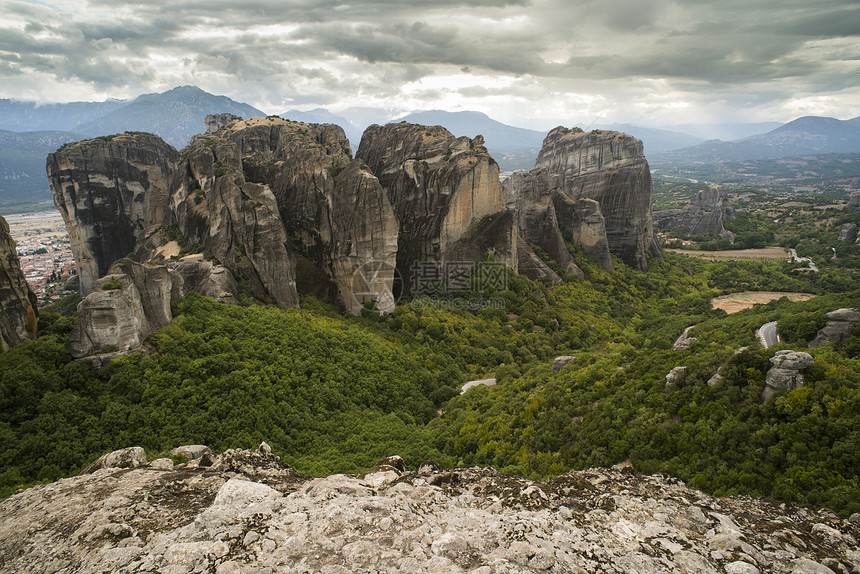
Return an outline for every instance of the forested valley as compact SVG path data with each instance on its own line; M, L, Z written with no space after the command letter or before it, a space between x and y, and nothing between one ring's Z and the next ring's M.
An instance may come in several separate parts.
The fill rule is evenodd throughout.
M102 453L128 446L142 445L152 458L182 444L206 444L214 450L253 448L265 441L289 464L307 475L361 472L383 456L400 454L411 467L431 458L443 466L482 465L532 478L629 461L639 473L666 472L710 493L757 495L833 509L843 516L860 511L860 338L807 349L829 310L860 306L856 278L836 265L817 274L797 274L789 261L709 261L669 253L651 260L649 272L636 272L616 261L616 272L605 272L571 244L586 278L569 275L559 284L537 282L509 273L506 290L464 294L504 303L479 311L424 299L402 300L391 315L354 317L312 296L303 297L301 311L246 301L241 305L225 305L192 293L174 305L174 322L147 340L148 352L115 359L99 370L70 358L65 343L74 322L75 298L41 311L38 339L0 354L0 495L7 496L20 487L75 474ZM770 357L781 348L810 352L816 362L804 372L806 386L760 401ZM732 314L711 308L714 296L745 290L794 291L820 295L804 303L783 299ZM784 343L766 350L757 342L756 329L775 320ZM689 326L698 341L685 351L673 351L673 341ZM667 387L666 374L679 365L688 368L684 381ZM465 381L495 377L496 387L477 386L460 395ZM567 355L575 359L555 375L550 371L554 357ZM718 369L723 379L708 384Z

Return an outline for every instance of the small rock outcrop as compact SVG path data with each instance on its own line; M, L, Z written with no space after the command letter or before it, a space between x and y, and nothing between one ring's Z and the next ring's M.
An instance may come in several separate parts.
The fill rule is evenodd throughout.
M127 469L136 468L147 464L147 458L143 447L130 447L108 453L100 457L86 468L80 472L81 475L91 474L99 470L106 469Z
M141 133L124 133L65 145L47 157L47 171L55 204L65 223L79 276L82 296L86 296L92 291L95 280L105 275L112 264L134 251L136 242L149 228L165 222L171 178L179 159L179 153L156 135Z
M827 323L817 334L814 340L809 343L809 347L818 347L831 342L840 342L849 338L853 333L856 325L860 320L860 312L852 308L844 308L827 313Z
M553 195L553 200L558 216L561 228L570 232L574 243L582 246L588 255L597 261L602 268L608 271L615 270L611 260L606 228L606 221L601 210L600 204L596 200L588 198L571 199L557 189Z
M206 132L207 134L216 132L221 129L227 126L233 122L243 120L240 116L228 113L221 113L217 114L210 114L205 117Z
M845 242L850 241L854 241L858 236L858 228L856 224L852 223L846 223L841 227L840 232L838 236L838 240Z
M551 373L555 374L561 371L563 368L572 363L577 359L573 356L559 356L554 359L551 368Z
M399 226L396 261L397 269L405 280L404 291L413 292L414 266L435 265L444 275L446 263L476 263L486 261L491 255L496 263L502 263L517 271L517 253L516 228L513 215L507 208L507 196L500 182L498 163L487 153L482 136L457 138L440 126L430 127L405 123L383 125L371 125L364 133L356 155L378 178L394 210Z
M11 236L9 226L4 218L0 216L0 344L4 350L35 337L38 317L36 297L27 283L18 257L15 243Z
M652 191L650 170L644 155L641 141L621 132L596 130L586 133L576 129L557 127L550 131L545 139L535 165L535 170L545 170L550 189L555 190L554 201L557 210L562 211L559 199L569 199L580 211L579 219L587 226L592 226L592 231L580 230L580 240L586 248L599 249L602 244L602 234L599 230L597 212L592 204L587 208L578 203L582 198L595 201L604 220L605 236L609 251L620 258L626 264L638 270L647 270L647 254L660 255L653 231L652 212Z
M79 318L69 339L69 348L73 357L78 358L101 354L131 351L140 347L144 339L159 329L169 324L172 319L170 302L180 296L175 290L174 279L170 271L164 266L143 265L128 259L122 259L111 266L107 275L95 281L92 292L84 298L78 306Z
M673 345L673 351L682 351L687 349L699 341L696 337L689 336L689 332L696 326L691 326L686 328L683 332L675 341Z
M814 364L812 356L807 353L790 350L778 351L770 360L773 365L767 372L765 381L766 385L761 395L762 401L768 401L776 392L784 390L792 390L802 387L804 382L802 370Z
M661 210L653 213L653 217L655 226L662 229L683 229L693 235L716 234L728 239L733 239L733 234L725 229L723 222L727 219L732 219L736 216L734 208L726 201L727 193L721 186L711 185L697 193L687 206L682 209Z
M688 373L688 367L684 366L679 366L674 368L666 375L665 382L665 389L668 390L684 382Z
M20 573L65 572L88 574L107 572L213 572L220 574L247 572L478 572L614 572L618 574L681 572L748 574L755 573L854 572L860 565L856 550L860 523L838 519L834 514L748 497L711 497L664 475L638 475L629 468L593 469L567 473L541 483L477 467L442 470L430 461L411 471L398 456L383 459L363 474L310 478L297 473L271 453L229 449L202 467L200 459L172 466L159 461L124 464L26 490L0 501L0 563L5 571Z

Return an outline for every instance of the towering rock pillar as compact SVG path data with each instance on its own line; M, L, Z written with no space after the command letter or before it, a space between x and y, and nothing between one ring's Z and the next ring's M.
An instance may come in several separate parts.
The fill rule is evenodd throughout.
M516 232L513 214L506 208L507 196L499 180L499 168L484 146L483 138L456 137L440 126L429 127L405 123L370 126L364 133L356 157L367 164L382 184L399 222L397 267L404 278L411 278L415 265L431 264L438 266L456 262L473 263L486 261L491 253L494 261L517 270Z
M26 282L17 254L15 243L11 236L8 224L4 218L0 216L0 343L5 350L35 336L37 314L36 297Z
M132 253L137 240L150 226L159 225L165 221L171 176L179 159L178 151L153 134L124 133L114 136L93 139L66 145L47 157L47 169L55 204L62 215L69 234L70 243L80 278L82 296L91 292L94 281L106 274L112 263Z
M581 205L580 211L586 216L579 216L579 220L594 228L602 215L604 221L606 240L610 253L619 257L628 265L639 270L648 270L646 255L660 253L653 233L652 214L652 194L650 170L644 155L641 141L621 132L596 130L586 133L580 130L557 127L547 134L534 169L545 171L550 188L559 191L555 197L556 209L568 199L574 202L572 209L582 199L594 199L599 207L599 215L592 206Z

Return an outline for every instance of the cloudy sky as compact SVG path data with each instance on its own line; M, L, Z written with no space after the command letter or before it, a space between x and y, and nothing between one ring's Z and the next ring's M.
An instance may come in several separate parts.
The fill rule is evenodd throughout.
M336 112L349 107L380 107L395 116L418 109L479 110L507 123L540 129L559 124L587 126L595 122L629 121L653 125L739 121L786 121L802 115L827 115L845 119L860 115L860 0L385 0L141 0L0 0L0 97L48 102L126 98L189 84L251 104L269 113L322 106Z

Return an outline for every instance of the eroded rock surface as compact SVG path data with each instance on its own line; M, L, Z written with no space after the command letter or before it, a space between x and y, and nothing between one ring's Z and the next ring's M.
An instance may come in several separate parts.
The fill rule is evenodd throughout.
M840 342L849 338L853 333L856 325L860 320L860 312L852 308L842 308L827 313L828 320L826 324L817 334L814 340L809 343L809 347L817 347L832 342Z
M652 212L652 192L650 171L644 155L641 141L621 132L595 130L586 134L580 130L556 127L547 134L534 169L546 171L550 188L563 195L556 195L556 208L564 197L575 203L584 198L596 201L604 221L606 241L610 252L635 269L647 270L647 255L660 253L653 233ZM581 237L594 237L594 249L600 244L600 234L581 230ZM591 216L580 216L584 223L594 226L596 221L596 213ZM581 240L586 247L592 240Z
M10 229L5 219L0 216L0 345L5 350L35 336L36 331L37 309L37 302L36 297L27 283L17 255L16 245L10 234Z
M517 270L516 231L513 214L507 209L507 196L499 180L499 168L484 146L483 138L456 137L440 126L427 127L414 124L401 123L369 126L363 135L356 157L366 163L379 180L394 210L399 226L397 268L406 281L409 292L415 264L427 263L442 266L449 262L484 262L492 252L495 261Z
M546 170L538 169L526 174L522 172L516 172L506 180L504 185L509 197L514 198L513 208L517 216L518 232L525 242L539 247L558 264L563 273L572 273L582 277L584 276L565 244L563 237L548 175ZM538 278L541 274L530 271L532 266L526 262L524 273L531 278Z
M735 209L726 201L727 193L721 186L712 185L697 193L687 206L682 209L677 209L656 211L653 215L655 226L662 229L684 229L693 235L716 234L729 239L733 239L733 234L725 229L723 220L735 218Z
M765 401L772 397L776 392L783 390L793 390L803 386L804 380L801 371L814 363L812 356L807 353L790 350L778 351L770 360L773 365L767 372L765 381L766 385L760 398Z
M167 212L170 182L180 154L156 135L141 133L124 133L114 136L94 139L66 145L47 157L47 169L55 204L65 223L79 276L82 296L89 295L96 279L103 277L114 262L132 253L138 238L149 228L164 223Z
M164 266L143 265L128 259L122 259L111 266L107 275L95 281L92 292L84 298L78 306L79 318L69 339L69 348L72 356L78 358L105 353L124 352L139 348L144 339L159 329L169 324L172 319L170 304L176 297L174 275Z
M665 572L736 573L850 572L860 566L857 544L860 525L834 515L748 497L713 498L662 475L642 476L625 469L591 469L536 482L476 467L442 470L429 462L416 471L407 470L398 457L388 457L362 475L337 475L314 479L297 474L271 454L237 450L217 455L208 467L196 461L164 469L155 464L123 469L106 469L26 490L0 502L0 565L8 572L214 572L345 573L362 572L474 572L482 574L540 572L608 572L636 574Z

